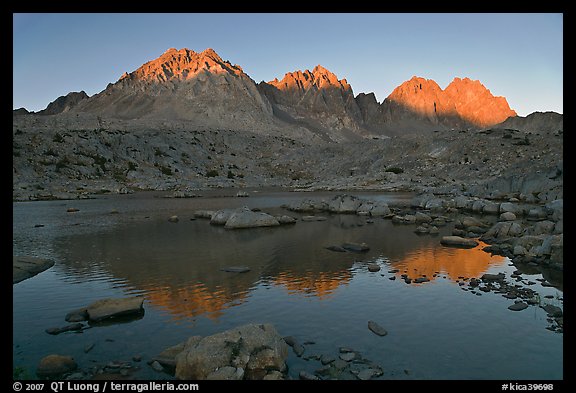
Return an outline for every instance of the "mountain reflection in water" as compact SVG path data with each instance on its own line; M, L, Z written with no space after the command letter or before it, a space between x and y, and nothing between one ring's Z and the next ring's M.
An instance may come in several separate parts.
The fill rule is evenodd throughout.
M301 295L321 300L328 299L342 286L350 282L359 269L366 270L368 263L380 263L381 271L373 274L389 275L388 270L398 269L397 276L404 274L413 279L424 275L433 281L435 275L440 274L454 280L460 277L479 277L490 268L503 263L504 259L482 251L483 243L472 249L460 249L441 246L438 237L421 237L414 234L410 226L396 226L388 220L381 219L370 225L365 225L365 219L355 216L333 216L325 222L299 222L295 226L244 230L229 230L209 224L206 220L182 221L177 224L154 220L88 236L76 235L61 240L58 247L63 263L59 264L64 280L80 282L94 280L108 281L130 293L144 294L149 302L178 320L204 315L211 319L219 319L225 309L247 302L251 291L259 285L270 285L285 289L288 295ZM366 241L372 249L367 253L341 253L329 251L325 247L332 244L340 244L346 241ZM245 273L229 273L221 270L228 266L245 266L251 270Z
M401 259L390 261L393 267L400 270L397 274L399 275L404 274L413 279L424 276L433 281L435 275L440 274L445 275L453 281L463 277L470 278L474 277L479 278L490 268L504 263L505 258L497 255L492 255L482 250L487 244L479 241L479 245L470 249L463 249L451 247L437 246L427 246L413 250L408 253Z

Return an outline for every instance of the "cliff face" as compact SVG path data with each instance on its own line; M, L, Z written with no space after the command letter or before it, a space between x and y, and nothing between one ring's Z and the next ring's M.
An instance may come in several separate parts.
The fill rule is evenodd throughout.
M478 81L473 81L467 78L462 79L456 78L443 90L432 80L417 77L413 77L396 88L385 100L382 104L380 122L384 125L396 122L409 121L420 123L422 128L431 127L463 128L482 128L500 123L511 116L516 116L516 112L510 109L505 98L501 97L495 97Z
M263 82L259 86L262 93L271 103L275 109L275 113L290 123L300 123L308 127L317 128L331 139L337 139L347 132L363 134L362 121L362 115L354 96L352 88L345 79L339 79L336 75L320 65L311 70L288 72L281 80L275 79L267 83Z
M511 110L505 98L493 96L489 90L477 80L455 78L444 90L445 100L452 104L457 114L463 121L468 123L472 126L481 128L491 126L502 122L508 118L517 115L515 111Z

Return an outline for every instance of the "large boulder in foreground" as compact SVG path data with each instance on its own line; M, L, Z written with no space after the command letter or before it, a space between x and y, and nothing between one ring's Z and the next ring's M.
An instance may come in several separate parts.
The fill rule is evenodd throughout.
M280 225L279 221L274 217L266 213L260 212L254 212L248 209L242 209L232 213L228 219L225 224L225 228L230 229L236 229L260 227L276 226Z
M286 369L285 361L288 355L288 346L272 324L248 324L206 337L196 336L189 338L175 357L176 368L175 375L178 379L187 380L222 379L241 379L258 380L265 379L268 374L274 374L283 373Z
M65 374L73 371L77 368L77 364L73 357L55 354L45 356L45 357L41 359L37 368L36 373L39 378L56 378L60 377Z
M124 316L143 313L143 305L144 297L140 296L135 297L127 298L108 298L99 300L89 305L86 309L89 320L95 322L114 317Z
M33 257L19 256L13 256L13 284L18 283L34 276L48 269L54 265L54 261L51 260Z

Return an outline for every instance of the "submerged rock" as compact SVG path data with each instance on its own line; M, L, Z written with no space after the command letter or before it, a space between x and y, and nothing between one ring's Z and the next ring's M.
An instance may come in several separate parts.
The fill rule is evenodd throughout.
M49 328L44 331L49 334L54 335L58 335L58 334L70 331L80 331L83 329L84 325L81 323L76 323L62 327L59 327Z
M346 250L354 252L366 252L370 250L370 247L365 243L344 243L340 246Z
M339 252L346 252L346 248L345 250L343 247L335 245L331 245L331 246L324 247L330 251Z
M371 331L380 336L384 336L387 335L387 331L377 323L373 321L368 321L368 327Z
M327 220L327 217L323 216L304 216L300 219L305 222L323 221Z
M221 271L235 273L245 273L250 271L251 270L249 267L241 266L229 266L231 267L227 267L220 269Z

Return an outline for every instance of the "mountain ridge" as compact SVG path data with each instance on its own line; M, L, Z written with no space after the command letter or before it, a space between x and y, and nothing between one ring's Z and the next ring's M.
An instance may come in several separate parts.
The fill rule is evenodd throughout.
M456 77L444 90L433 80L415 76L399 85L382 103L378 103L373 93L360 93L355 96L351 85L320 64L309 70L288 72L280 79L257 83L237 65L223 59L210 47L199 53L186 48L180 49L170 48L158 57L145 63L130 73L126 72L115 82L109 84L102 92L67 103L64 107L70 113L89 113L123 119L150 119L181 120L191 122L198 127L216 127L243 130L261 129L288 136L292 134L315 136L325 140L340 141L374 137L385 137L399 134L428 132L435 129L468 128L480 129L498 124L517 114L509 106L505 97L495 97L480 81ZM46 114L58 114L58 107L53 106Z

